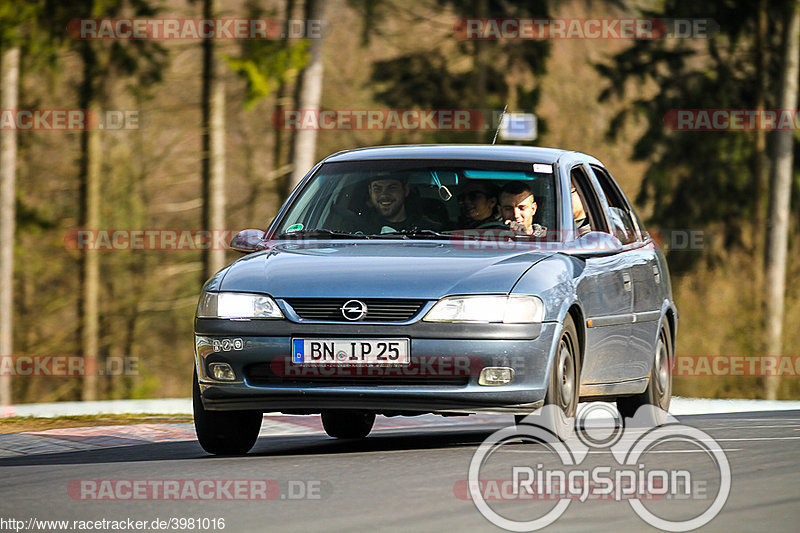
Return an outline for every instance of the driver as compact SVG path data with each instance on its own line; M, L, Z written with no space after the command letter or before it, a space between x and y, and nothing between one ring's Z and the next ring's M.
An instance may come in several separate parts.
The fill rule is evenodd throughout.
M537 204L529 185L521 181L511 181L504 185L500 194L500 204L505 224L509 225L512 230L538 237L546 236L546 227L533 223L533 217L537 210Z

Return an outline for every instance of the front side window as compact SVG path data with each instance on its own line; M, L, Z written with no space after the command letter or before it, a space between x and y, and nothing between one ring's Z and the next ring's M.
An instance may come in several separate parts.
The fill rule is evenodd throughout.
M537 164L538 172L534 172L532 163L472 161L402 160L376 160L353 162L333 162L324 164L311 179L275 227L274 236L288 238L295 234L324 236L328 234L362 236L370 236L403 234L410 237L441 236L467 230L510 230L521 236L543 239L556 235L555 176L552 165Z

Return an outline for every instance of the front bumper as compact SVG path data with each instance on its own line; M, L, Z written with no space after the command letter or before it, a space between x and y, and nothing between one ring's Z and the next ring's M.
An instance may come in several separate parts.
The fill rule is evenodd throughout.
M439 324L420 322L401 326L395 325L324 323L297 323L286 320L237 321L213 319L195 319L195 358L203 405L210 410L249 410L310 414L330 409L362 409L388 414L450 413L455 414L486 412L525 414L541 406L545 396L558 324L548 322L538 325L472 324ZM404 367L344 369L340 368L298 367L291 363L291 341L293 337L313 338L409 338L412 364ZM487 386L477 384L481 369L490 366L503 366L514 368L514 380L507 385ZM236 381L216 381L209 376L209 363L228 363L236 375Z

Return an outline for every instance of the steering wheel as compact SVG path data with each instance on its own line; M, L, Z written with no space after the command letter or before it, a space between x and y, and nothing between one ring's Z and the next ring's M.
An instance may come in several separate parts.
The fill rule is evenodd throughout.
M332 212L338 216L351 223L360 224L363 220L362 215L358 213L354 212L347 208L334 204L331 207Z

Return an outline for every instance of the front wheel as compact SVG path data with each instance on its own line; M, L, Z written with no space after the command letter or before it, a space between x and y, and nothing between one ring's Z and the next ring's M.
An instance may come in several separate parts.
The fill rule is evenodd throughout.
M522 423L531 423L545 427L556 437L561 440L567 440L574 431L574 423L579 399L580 377L580 356L577 330L571 315L567 314L564 321L551 375L544 402L545 406L539 412L539 416L526 420L526 415L516 415L515 420L518 425Z
M329 436L342 439L355 439L364 438L371 430L374 424L375 418L375 413L355 410L351 411L347 410L339 411L326 411L322 413L321 417L324 429Z
M194 422L197 438L203 449L209 453L217 455L244 455L254 446L259 434L263 416L260 411L214 411L206 410L202 403L196 370L193 380L193 404Z
M632 396L617 399L617 406L622 418L633 418L639 408L646 405L655 407L662 412L666 412L670 404L672 388L672 377L671 366L673 358L672 340L668 323L664 322L661 327L656 347L653 365L648 380L648 386L643 393ZM654 425L660 425L661 420L657 419L652 421Z

